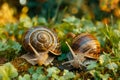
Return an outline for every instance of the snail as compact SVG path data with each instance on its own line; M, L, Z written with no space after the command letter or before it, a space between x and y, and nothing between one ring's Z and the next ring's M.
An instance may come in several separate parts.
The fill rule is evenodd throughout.
M100 44L98 40L92 35L88 33L82 33L80 34L75 37L74 38L72 42L72 45L71 46L66 42L67 45L70 50L70 51L72 55L72 58L69 54L68 58L70 60L61 64L64 64L62 65L70 63L74 68L79 68L86 67L86 65L87 65L85 61L87 61L89 59L93 60L97 60L98 59L100 54L99 55L100 51Z
M25 59L30 63L34 65L36 64L43 65L47 65L51 63L54 58L53 54L54 55L60 55L61 53L60 48L59 41L55 33L56 32L54 32L51 30L45 27L37 27L33 28L27 31L24 36L23 39L23 47L30 53L26 54L25 54L22 56L21 57Z

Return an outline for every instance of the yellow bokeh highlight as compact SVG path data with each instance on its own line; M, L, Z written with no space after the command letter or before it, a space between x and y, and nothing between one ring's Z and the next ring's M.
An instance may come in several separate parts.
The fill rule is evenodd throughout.
M27 13L29 9L27 8L29 7L24 6L22 9L22 11L20 17L21 18L23 18L28 17Z
M8 3L5 3L1 6L0 11L0 24L4 25L4 24L8 23L12 23L16 22L16 20L14 16L15 10L8 5Z

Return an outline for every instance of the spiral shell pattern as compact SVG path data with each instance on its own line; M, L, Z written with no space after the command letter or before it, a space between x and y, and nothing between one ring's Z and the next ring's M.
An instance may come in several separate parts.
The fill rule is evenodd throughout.
M94 59L97 59L99 57L100 49L100 44L98 40L92 35L87 33L83 33L75 37L72 43L72 48L75 53L76 54L83 53L84 54L87 50L92 49L86 56L86 57Z
M44 27L35 27L35 28L28 30L25 35L23 39L23 46L24 46L26 50L31 51L32 51L29 46L28 43L32 43L30 44L39 52L44 52L48 51L49 53L49 51L54 53L52 54L59 55L60 54L59 45L59 43L57 37L55 33L49 29Z

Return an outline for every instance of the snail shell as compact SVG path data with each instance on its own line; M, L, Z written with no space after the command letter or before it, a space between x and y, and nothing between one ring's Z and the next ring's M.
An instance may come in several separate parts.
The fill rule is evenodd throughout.
M23 38L23 47L28 51L32 53L35 53L35 57L37 57L38 61L40 64L40 65L45 64L45 63L50 56L48 56L49 51L50 52L55 55L59 55L61 54L60 49L60 47L58 39L55 33L49 29L44 27L37 27L33 28L27 31ZM26 60L28 57L27 55L27 57ZM29 62L31 62L30 60Z
M100 44L98 40L96 39L97 38L92 35L88 33L83 33L77 36L73 39L72 46L71 46L75 54L83 53L84 54L87 50L92 49L87 55L85 55L87 58L98 59L98 58L100 54L99 55L100 51Z
M28 43L32 43L30 44L39 52L43 52L50 51L54 54L56 55L60 55L60 49L58 48L59 46L58 38L57 38L56 34L49 29L44 27L38 27L31 29L28 31L26 33L23 39L23 45L25 49L32 52L32 51L29 45L28 44Z

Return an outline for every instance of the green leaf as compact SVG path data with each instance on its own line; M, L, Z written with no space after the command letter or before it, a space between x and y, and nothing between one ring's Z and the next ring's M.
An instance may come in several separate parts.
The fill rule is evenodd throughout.
M20 77L19 75L18 80L26 80L21 76Z
M16 52L14 53L18 53L21 49L21 45L17 42L10 40L9 39L8 44L10 45L10 49L11 48Z
M35 73L34 67L32 67L28 69L28 72L31 74Z
M15 67L10 63L7 63L2 66L0 66L0 73L2 80L9 80L13 78L17 77L18 73Z
M38 80L49 80L47 76L40 74L38 78Z
M32 76L32 80L37 80L39 76L39 74L37 73L33 73Z
M115 63L114 62L107 64L106 67L111 70L114 70L118 68L118 65Z
M77 18L73 16L72 17L68 17L63 19L64 22L67 22L72 25L79 26L80 24L80 20Z
M102 80L108 80L109 76L110 78L109 74L103 74L100 76Z
M59 69L55 67L50 67L52 68L48 68L47 71L48 72L47 76L50 77L54 74L57 74L61 71Z
M43 74L43 67L37 67L36 71L34 72L38 74Z
M108 79L110 75L108 74L101 74L101 72L100 71L93 70L89 71L90 75L91 73L92 75L93 76L95 80L102 80L100 79L104 80L108 80Z
M108 63L110 58L109 57L110 55L105 53L103 54L99 57L99 61L101 65L103 65L107 63Z
M26 17L24 18L20 18L20 23L22 23L22 26L25 28L29 28L33 26L33 25L32 21L30 17Z
M10 46L3 42L0 42L0 51L4 51L8 49L9 47L10 49Z
M10 78L13 78L17 76L18 74L17 69L10 63L6 63L5 65L8 69L8 74Z
M25 74L22 78L21 74L18 78L18 80L31 80L30 77L30 75L29 74Z
M39 25L40 24L41 24L44 25L42 24L47 25L47 22L45 18L42 17L38 18Z
M93 69L98 66L97 62L92 62L87 66L87 70L89 70Z
M72 72L67 71L69 70L64 70L62 78L61 76L60 79L64 79L63 78L66 80L73 79L75 76L76 75Z
M25 74L24 77L26 80L30 80L30 75L29 74Z

